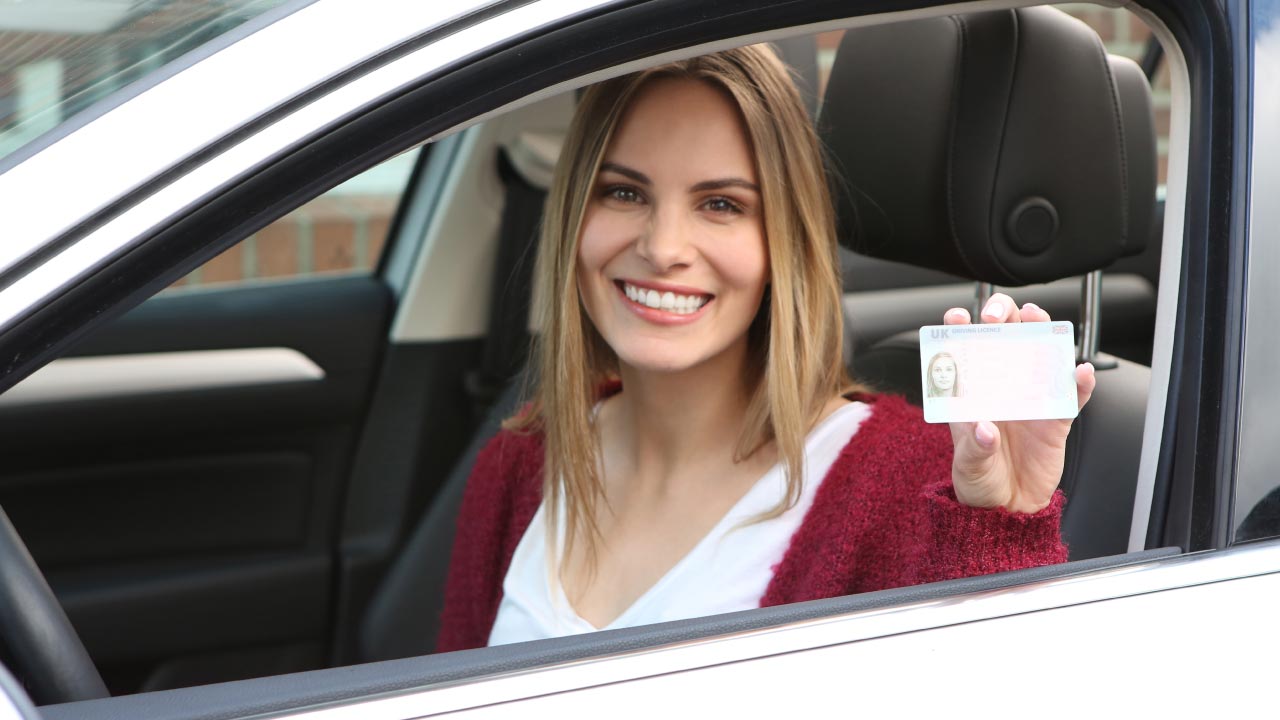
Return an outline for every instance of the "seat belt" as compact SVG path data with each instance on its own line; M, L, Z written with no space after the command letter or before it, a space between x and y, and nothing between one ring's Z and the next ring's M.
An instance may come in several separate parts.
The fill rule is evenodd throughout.
M472 399L474 417L477 421L487 415L488 409L524 366L528 355L530 337L528 326L536 245L546 192L522 177L505 148L499 151L498 162L499 175L505 187L505 199L500 223L498 247L491 277L488 334L484 344L479 368L467 376L467 390Z

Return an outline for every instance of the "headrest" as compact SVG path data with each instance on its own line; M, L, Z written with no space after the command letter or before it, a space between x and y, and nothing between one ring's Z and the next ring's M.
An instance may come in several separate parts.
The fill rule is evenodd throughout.
M1140 69L1128 60L1108 57L1097 35L1081 22L1051 7L1034 7L870 26L847 31L839 48L826 91L819 126L832 157L842 244L857 252L1004 285L1045 282L1098 269L1145 248L1156 209L1156 149L1149 87Z

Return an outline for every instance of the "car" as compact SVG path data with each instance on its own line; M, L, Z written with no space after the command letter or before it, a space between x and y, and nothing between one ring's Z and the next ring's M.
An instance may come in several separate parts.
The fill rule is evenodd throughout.
M1108 56L1094 33L1057 10L1014 3L839 3L822 0L457 0L448 4L365 0L103 3L51 0L0 8L0 437L4 437L0 535L0 654L26 690L0 679L14 712L49 718L310 718L622 714L987 713L1219 713L1267 708L1266 666L1250 652L1276 640L1268 609L1280 586L1280 516L1270 416L1274 334L1261 327L1280 298L1269 277L1280 248L1276 203L1280 3L1155 0L1118 9L1072 6L1099 31L1120 36L1141 64ZM844 227L850 362L859 376L910 394L918 363L903 335L1002 283L1079 323L1081 354L1098 362L1099 392L1076 429L1067 475L1071 563L567 638L431 655L457 504L473 454L518 400L532 288L527 258L548 177L579 87L668 59L756 42L775 42L801 79L829 148ZM1024 245L1012 256L989 244L986 271L884 237L967 243L949 210L991 209L1011 166L1046 189L976 224ZM993 87L1029 104L983 104Z

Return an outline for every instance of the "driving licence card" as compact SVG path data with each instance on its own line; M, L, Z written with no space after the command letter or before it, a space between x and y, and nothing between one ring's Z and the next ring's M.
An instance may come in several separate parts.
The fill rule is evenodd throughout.
M920 328L920 354L925 421L932 423L1075 418L1079 410L1074 377L1075 355L1073 326L1069 320L1037 323L1009 323L927 326Z

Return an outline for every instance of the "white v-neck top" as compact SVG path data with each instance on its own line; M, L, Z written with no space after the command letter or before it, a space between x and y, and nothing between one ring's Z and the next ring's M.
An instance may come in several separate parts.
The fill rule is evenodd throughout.
M776 507L785 498L786 486L780 463L764 474L693 549L621 614L606 626L598 629L579 616L568 601L549 557L545 503L538 509L516 549L503 583L503 595L488 644L495 645L704 616L758 607L777 566L811 506L819 486L839 454L871 412L870 406L856 401L835 411L807 436L805 446L805 474L798 503L777 517L756 523L748 521ZM563 511L557 532L563 548Z

